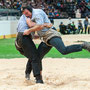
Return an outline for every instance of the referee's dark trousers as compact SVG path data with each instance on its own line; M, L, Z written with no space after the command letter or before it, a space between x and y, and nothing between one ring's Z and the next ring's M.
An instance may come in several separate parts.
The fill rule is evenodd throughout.
M39 58L40 60L38 52L35 45L32 40L32 38L30 38L30 35L23 35L23 33L19 32L17 36L17 40L16 38L17 42L17 44L22 48L24 52L24 56L25 56L31 60L32 60L31 63L33 71L33 73L35 77L39 75L40 75L40 71L39 62L40 62Z

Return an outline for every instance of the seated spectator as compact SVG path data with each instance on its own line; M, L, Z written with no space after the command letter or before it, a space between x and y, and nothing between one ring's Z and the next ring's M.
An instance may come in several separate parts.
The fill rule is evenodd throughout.
M0 6L3 6L3 4L4 3L0 2Z
M81 15L83 15L80 17L85 17L86 8L87 2L86 4L85 0L82 0L80 4Z
M49 10L53 9L53 7L54 6L50 5L48 7Z
M78 20L78 35L81 31L81 35L83 32L83 26L81 20Z
M81 0L77 0L77 1L78 6L81 2Z
M17 2L14 2L13 4L13 8L16 9L17 9Z
M66 29L66 27L63 23L62 21L59 26L59 30L61 34L67 34Z
M22 5L21 1L18 0L16 6L17 6L17 10L21 11L21 7Z
M76 14L76 18L81 18L81 14L79 9L77 9Z
M90 0L85 0L87 3L90 2Z
M61 11L65 11L64 6L65 5L61 4L60 9Z
M88 9L86 9L85 13L86 14L84 15L89 17L90 13L90 10Z
M76 27L74 23L74 20L71 25L71 30L73 33L74 35L76 32Z
M10 9L11 8L10 5L11 7L11 2L7 0L5 6L6 4L6 8Z
M71 32L71 24L68 24L67 27L67 31L69 35Z
M60 14L58 10L55 10L54 12L55 18L59 19L60 18Z
M61 9L61 5L60 2L57 2L57 9Z
M55 17L53 11L51 9L48 14L49 19L50 18L54 18Z

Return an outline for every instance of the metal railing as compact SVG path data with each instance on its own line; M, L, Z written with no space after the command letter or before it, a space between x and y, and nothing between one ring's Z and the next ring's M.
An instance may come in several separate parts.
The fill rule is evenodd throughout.
M18 10L12 9L0 9L0 20L10 20L10 18L16 20L14 19L19 19L19 18L21 14L22 13Z

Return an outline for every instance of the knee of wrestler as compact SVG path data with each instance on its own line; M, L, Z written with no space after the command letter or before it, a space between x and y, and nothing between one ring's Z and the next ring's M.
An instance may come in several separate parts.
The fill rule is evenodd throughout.
M24 55L24 52L22 48L18 48L15 43L16 50L17 49L20 53L20 54Z

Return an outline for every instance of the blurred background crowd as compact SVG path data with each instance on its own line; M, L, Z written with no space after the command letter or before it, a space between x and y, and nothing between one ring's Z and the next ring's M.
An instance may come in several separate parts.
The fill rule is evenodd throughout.
M34 8L39 8L44 10L47 14L49 18L56 18L54 19L58 18L56 19L63 18L69 18L67 17L76 18L85 18L86 16L90 17L90 0L0 0L0 9L14 9L21 13L20 10L21 12L21 6L25 4L28 5L30 5Z

